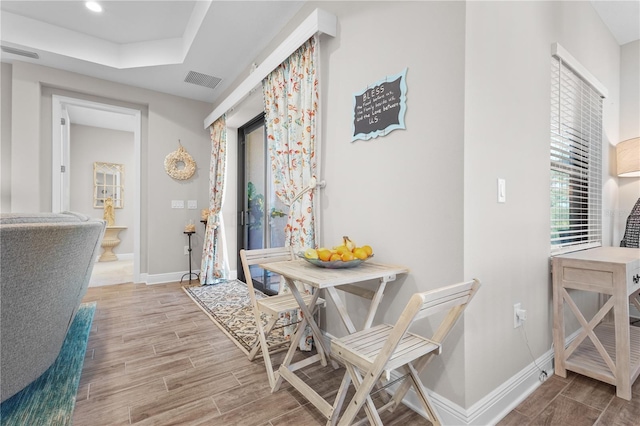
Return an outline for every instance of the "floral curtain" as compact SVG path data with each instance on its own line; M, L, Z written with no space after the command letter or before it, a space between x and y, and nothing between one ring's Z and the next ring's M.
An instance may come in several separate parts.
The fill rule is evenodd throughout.
M316 69L317 59L317 40L314 36L306 42L294 53L263 80L263 90L265 105L265 119L269 153L275 194L289 209L287 223L285 227L285 246L292 246L296 253L307 247L315 247L315 223L313 204L314 192L309 190L316 178L316 159L315 154L316 132L316 114L318 107L318 82ZM312 334L307 330L300 343L300 349L311 350ZM287 323L292 318L300 320L301 311L287 313L283 319ZM296 326L289 326L284 329L285 336L291 336ZM310 288L299 290L309 292Z
M311 183L316 176L315 140L316 134L316 113L318 106L318 83L316 69L316 37L310 39L269 75L263 81L263 88L265 104L265 120L275 192L281 201L289 207L288 221L285 230L286 245L294 247L294 252L306 247L315 247L313 203L314 191L307 191L300 196L300 192Z
M229 277L229 268L226 253L226 245L224 233L223 219L221 211L224 192L226 160L226 118L224 115L211 125L210 129L212 146L209 176L210 181L209 210L205 235L200 278L201 284L213 284Z

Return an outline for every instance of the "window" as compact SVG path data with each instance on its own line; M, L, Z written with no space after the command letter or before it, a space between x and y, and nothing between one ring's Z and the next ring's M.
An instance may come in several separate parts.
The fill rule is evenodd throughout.
M550 157L551 179L550 196L551 212L551 254L582 249L601 245L602 237L602 120L603 96L583 74L575 71L582 68L574 65L572 56L554 53L551 69L552 80L551 91L551 132Z

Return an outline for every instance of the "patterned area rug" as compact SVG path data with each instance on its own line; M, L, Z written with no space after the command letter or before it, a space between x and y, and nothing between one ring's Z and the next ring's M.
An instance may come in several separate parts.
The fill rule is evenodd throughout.
M81 304L68 332L58 357L51 367L37 379L17 394L6 400L0 406L0 418L2 426L52 426L71 425L77 392L84 361L88 339L96 306L96 302Z
M225 332L247 355L257 338L255 319L251 305L247 285L239 280L231 280L219 284L194 287L183 287L183 289L213 321L220 329ZM278 345L287 341L282 332L275 331L266 337L269 346ZM256 298L269 297L256 290ZM283 327L287 324L281 319L276 327ZM266 317L262 316L263 324L267 323Z

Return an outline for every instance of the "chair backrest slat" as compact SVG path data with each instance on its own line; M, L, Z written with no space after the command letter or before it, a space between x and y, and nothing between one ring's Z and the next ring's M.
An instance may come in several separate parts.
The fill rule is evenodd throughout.
M376 362L379 368L383 367L394 352L401 349L401 341L411 325L416 320L447 309L448 312L430 339L436 344L440 344L452 328L480 286L480 282L475 279L469 281L429 291L414 294L397 321Z
M253 280L251 276L250 266L252 265L282 261L293 260L294 258L291 247L277 247L279 248L258 249L250 250L240 249L240 256L246 282L249 289L249 294L253 306L256 302L254 287L253 284Z
M438 304L433 304L425 303L416 316L415 321L432 315L440 311L446 310L458 305L463 305L468 303L469 297L469 292L465 294L448 300L440 300Z
M244 250L247 265L252 265L262 263L267 263L279 261L292 260L293 258L292 249L289 247L280 247L276 248L248 250Z

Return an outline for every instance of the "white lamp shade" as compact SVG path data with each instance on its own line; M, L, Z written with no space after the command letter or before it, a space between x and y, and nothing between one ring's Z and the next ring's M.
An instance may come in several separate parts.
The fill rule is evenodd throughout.
M640 138L628 139L617 144L616 148L617 160L617 173L619 177L640 177Z

